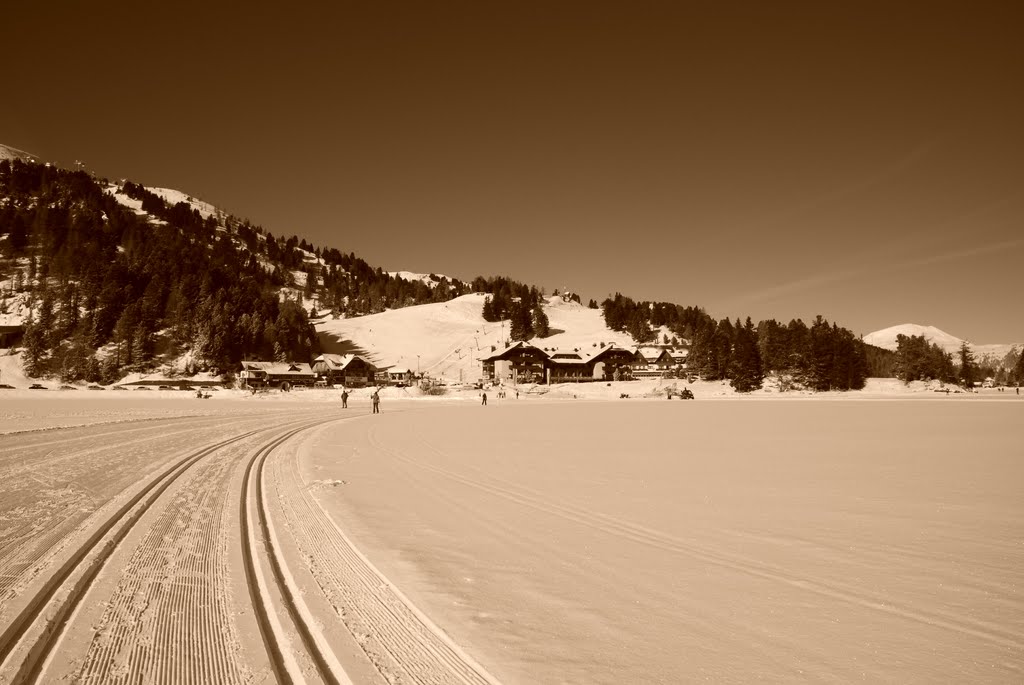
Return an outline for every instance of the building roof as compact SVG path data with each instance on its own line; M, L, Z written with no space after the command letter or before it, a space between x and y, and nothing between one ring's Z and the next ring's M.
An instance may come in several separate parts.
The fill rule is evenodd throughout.
M242 366L244 370L258 370L266 372L269 375L311 375L313 372L309 364L305 363L246 360L241 362Z
M650 363L658 362L663 356L667 356L671 360L672 356L666 349L658 347L638 347L636 353Z
M317 357L313 363L321 362L326 363L331 370L339 371L343 370L354 361L360 360L372 367L376 368L373 364L361 356L349 353L344 355L330 354L325 353Z
M547 357L547 353L535 346L524 341L518 341L508 347L497 351L487 357L481 358L477 361L490 361L502 359L514 351L521 350L519 351L533 350Z

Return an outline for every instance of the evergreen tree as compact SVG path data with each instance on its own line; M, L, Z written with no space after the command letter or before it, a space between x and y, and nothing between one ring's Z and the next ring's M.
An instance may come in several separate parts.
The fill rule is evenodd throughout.
M24 327L22 361L24 373L30 377L40 377L45 370L45 364L47 353L47 349L45 341L46 331L30 316Z
M1013 368L1012 374L1015 382L1018 386L1024 383L1024 351L1019 356L1016 363Z
M514 341L525 341L529 339L533 336L532 320L531 311L527 305L521 301L513 303L510 315L510 339Z
M482 317L485 321L494 322L498 320L495 314L491 296L485 296L482 311Z
M810 328L810 338L809 361L807 378L810 385L814 390L823 391L832 389L832 370L834 359L832 332L828 322L819 314Z
M708 368L705 377L709 380L718 380L727 378L731 361L735 330L728 318L724 318L717 324L711 337L710 344L711 349Z
M533 330L536 337L545 338L550 335L550 327L549 320L541 305L537 304L533 309L532 316Z
M629 317L626 332L630 334L638 345L642 345L650 341L654 338L654 334L651 330L647 319L641 309L635 309Z
M748 317L744 326L735 326L735 342L730 367L731 385L739 392L749 392L761 387L763 379L762 365L757 343L757 334L749 317Z
M977 374L975 358L974 354L965 340L961 345L958 353L960 362L959 379L962 385L968 388L972 387Z

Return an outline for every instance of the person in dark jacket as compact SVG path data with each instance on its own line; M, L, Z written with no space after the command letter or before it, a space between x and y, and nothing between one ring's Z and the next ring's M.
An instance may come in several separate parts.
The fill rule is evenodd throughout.
M380 399L379 396L379 390L375 390L372 396L372 414L380 413L379 406Z
M487 396L486 392L482 392L482 405L485 406L487 405Z
M342 403L343 408L347 408L347 402L349 395L347 391L347 389L344 389L341 395Z

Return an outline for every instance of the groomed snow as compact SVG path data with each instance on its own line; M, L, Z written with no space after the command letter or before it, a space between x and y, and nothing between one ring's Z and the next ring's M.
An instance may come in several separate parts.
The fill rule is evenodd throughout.
M378 569L495 676L507 683L778 682L1017 682L1024 668L1024 600L1020 592L1024 553L1024 505L1019 486L1024 475L1016 432L1024 411L1023 402L694 402L552 403L508 400L487 406L437 407L413 412L385 403L383 414L323 431L304 459L306 483L334 483L310 490Z

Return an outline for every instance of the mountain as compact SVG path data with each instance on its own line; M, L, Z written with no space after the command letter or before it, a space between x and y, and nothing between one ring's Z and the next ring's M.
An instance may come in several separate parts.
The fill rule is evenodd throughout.
M894 326L870 333L863 337L864 342L879 347L895 351L897 347L897 335L903 335L909 337L914 336L923 337L929 342L937 345L945 351L953 353L957 352L964 341L933 326L924 326L916 324L908 323Z
M897 349L897 335L924 337L927 341L956 356L962 344L966 341L980 363L997 366L1016 349L1024 347L1024 343L996 344L988 344L980 345L971 343L932 326L908 323L894 326L870 333L862 337L865 343L893 351Z
M0 144L0 160L10 160L19 159L25 161L35 160L35 156L21 150Z
M314 246L296 236L279 236L179 191L95 178L81 168L74 171L24 160L20 151L5 148L13 159L0 159L0 313L21 324L21 361L27 377L59 376L62 381L113 382L126 375L172 366L181 373L234 371L243 359L309 362L321 352L362 351L380 365L397 365L452 378L478 375L480 358L509 341L523 339L548 350L591 352L605 343L629 347L635 342L691 340L692 372L706 379L729 380L739 367L732 349L765 350L760 371L786 376L788 385L827 390L862 388L867 368L861 343L851 332L818 316L810 326L798 320L759 329L725 318L717 322L700 307L663 302L638 302L620 293L586 307L572 294L546 298L540 289L505 277L477 277L468 283L434 274L387 272L335 247Z

